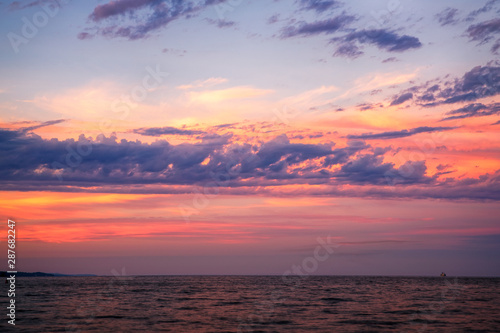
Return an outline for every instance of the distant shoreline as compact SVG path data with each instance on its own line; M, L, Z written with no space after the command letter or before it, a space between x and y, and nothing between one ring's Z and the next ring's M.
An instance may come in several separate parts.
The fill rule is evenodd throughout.
M14 275L17 277L65 277L78 276L83 277L87 276L88 277L96 276L98 275L90 274L61 274L55 273L35 272L18 272ZM7 271L0 271L0 277L8 277L13 274L7 273Z
M452 278L500 278L500 276L444 276L420 275L422 276L414 275L310 275L310 277L356 277L377 278L381 277L390 278L443 278L447 279ZM160 276L169 277L218 277L222 276L247 277L279 277L282 275L270 275L262 274L250 275L228 274L223 275L213 274L169 274L161 275L153 274L151 275L130 275L119 277L122 278L145 277L156 277ZM62 274L56 273L34 272L17 272L15 277L113 277L113 275L82 274ZM9 277L11 274L4 271L0 271L0 277Z

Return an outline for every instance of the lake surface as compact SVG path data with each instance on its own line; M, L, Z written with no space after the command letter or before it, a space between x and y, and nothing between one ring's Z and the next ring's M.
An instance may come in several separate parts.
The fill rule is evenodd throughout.
M16 283L16 329L7 324L6 306L8 299L5 291L0 297L4 313L0 331L35 332L152 332L156 331L185 332L500 332L500 278L461 278L334 276L283 277L279 276L146 276L142 277L18 277Z

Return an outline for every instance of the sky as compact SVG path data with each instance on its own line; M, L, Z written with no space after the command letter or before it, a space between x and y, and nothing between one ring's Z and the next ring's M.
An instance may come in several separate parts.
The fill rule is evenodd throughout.
M500 0L467 1L211 0L117 0L113 1L21 0L0 2L0 206L1 232L7 234L7 219L16 221L17 270L80 274L85 273L106 275L201 274L438 275L444 270L449 276L500 276L500 98Z

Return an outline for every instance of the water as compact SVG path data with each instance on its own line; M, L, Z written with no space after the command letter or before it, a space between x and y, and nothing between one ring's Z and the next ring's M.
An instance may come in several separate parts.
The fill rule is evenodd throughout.
M129 278L109 277L80 277L18 278L16 282L16 332L151 332L157 331L184 332L500 332L500 279L494 278L357 277L295 276L284 280L279 276L150 276ZM4 315L0 327L1 331L14 331ZM7 294L0 296L2 307L7 303Z

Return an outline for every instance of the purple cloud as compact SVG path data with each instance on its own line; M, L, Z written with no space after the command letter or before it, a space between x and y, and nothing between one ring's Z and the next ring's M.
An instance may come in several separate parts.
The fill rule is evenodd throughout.
M404 93L393 100L390 105L392 106L401 104L408 100L412 99L413 98L413 94L411 93Z
M500 114L500 103L495 103L487 105L480 103L474 103L466 106L446 113L448 117L441 119L443 120L464 119L462 118L479 117Z
M471 21L475 20L477 16L483 13L486 13L492 10L498 2L498 0L488 0L485 5L482 7L469 13L468 18L467 16L466 21Z
M441 12L435 15L436 20L437 19L441 26L449 25L453 25L459 22L460 21L456 18L458 11L457 9L448 7Z
M161 2L156 0L117 0L119 1L114 1L104 4L97 6L89 17L92 21L97 22L110 17L130 13L134 10L147 6L153 6Z
M383 163L383 157L375 153L362 155L357 158L346 163L341 168L335 175L341 181L357 184L388 185L388 178L395 177L398 175L404 175L404 177L398 176L398 184L425 184L433 182L434 178L426 176L426 166L424 161L418 161L416 162L408 161L397 169L393 163Z
M155 128L143 128L135 129L131 132L147 136L151 136L172 135L196 135L203 134L206 132L194 130L179 129L174 127L157 127Z
M468 28L466 32L471 41L478 41L482 44L486 43L493 39L495 35L500 34L500 18L496 18L491 20L479 23L479 24L472 25ZM498 39L491 49L492 53L496 53L500 45L500 39Z
M432 127L424 126L422 127L415 128L408 130L392 131L373 134L369 133L358 135L348 135L347 138L350 139L360 139L364 140L377 139L390 139L401 138L411 136L422 133L427 133L441 131L445 131L454 129L457 127Z
M225 28L232 27L236 25L236 22L232 21L223 20L219 19L220 20L207 19L207 22L218 27L219 28Z
M413 49L420 48L422 45L417 37L406 35L401 36L393 32L382 29L377 29L373 30L362 30L351 33L342 37L333 38L331 42L338 44L337 50L334 55L345 56L353 58L362 54L357 44L366 44L373 45L382 50L390 52L401 52Z
M288 26L283 29L281 37L284 38L288 38L298 36L308 36L320 34L322 33L329 34L336 32L344 28L349 24L355 20L355 17L350 15L343 14L326 20L317 21L310 23L301 22L294 26Z
M336 8L340 6L340 4L338 1L330 0L300 0L301 6L302 4L302 9L307 10L313 10L319 13L323 12L329 9Z
M113 38L120 37L126 38L134 40L148 37L151 32L162 28L166 26L171 22L182 17L188 17L193 15L205 8L226 1L224 0L195 0L191 1L173 0L116 0L97 6L89 16L89 19L97 25L79 34L77 38L86 39L94 35L100 35ZM121 21L112 20L118 16ZM108 21L108 25L104 24Z
M440 78L433 80L421 85L411 87L401 92L399 96L393 102L398 102L411 94L419 106L431 107L443 104L450 104L467 102L471 102L486 97L494 96L500 94L500 67L494 66L492 61L489 66L477 66L465 73L462 77L446 81Z
M203 137L199 143L184 143L176 145L160 140L150 144L101 136L94 140L81 135L78 140L45 139L23 130L0 130L0 152L4 158L0 159L0 183L3 189L21 191L33 190L141 193L190 193L198 186L218 186L219 192L237 194L271 193L281 190L279 185L299 184L324 185L320 188L310 187L294 190L294 194L330 196L397 197L458 198L500 200L500 171L492 175L483 175L478 178L437 180L439 173L428 176L425 161L408 161L399 166L384 161L384 155L392 151L392 147L382 148L372 147L359 140L349 140L346 147L332 149L333 143L323 144L291 143L285 134L257 145L232 142L230 136ZM352 187L342 188L342 184L352 184Z
M20 10L32 7L37 6L43 5L49 3L59 6L59 4L54 0L34 0L36 1L31 1L23 3L22 1L14 1L9 4L8 9L11 11Z

